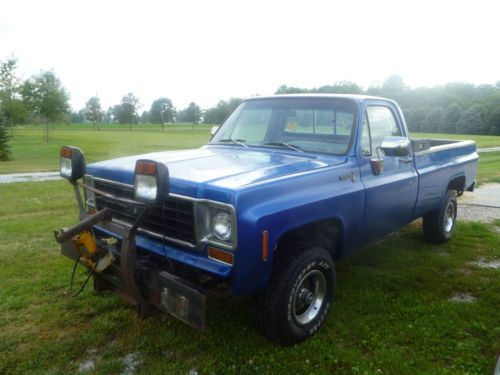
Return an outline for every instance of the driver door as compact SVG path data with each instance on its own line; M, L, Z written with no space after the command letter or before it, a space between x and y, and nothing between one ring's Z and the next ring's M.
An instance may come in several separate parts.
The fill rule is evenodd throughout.
M386 102L372 102L365 105L363 116L361 140L357 154L358 161L360 168L360 176L365 188L365 199L364 234L361 239L361 245L374 239L382 237L403 226L409 222L416 202L418 186L412 151L408 157L387 156L382 154L380 147L385 136L407 136L396 114L396 110ZM383 169L380 173L374 168L372 159L382 158Z

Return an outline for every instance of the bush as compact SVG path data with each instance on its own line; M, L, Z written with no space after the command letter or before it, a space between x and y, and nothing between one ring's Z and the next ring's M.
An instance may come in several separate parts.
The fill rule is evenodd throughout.
M0 159L1 161L5 161L10 159L10 149L8 144L9 138L5 124L5 120L3 116L1 116L0 119Z

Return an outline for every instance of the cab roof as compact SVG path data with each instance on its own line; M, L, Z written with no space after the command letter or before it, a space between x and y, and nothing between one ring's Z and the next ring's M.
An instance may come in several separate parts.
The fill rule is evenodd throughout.
M391 102L395 102L393 100L386 98L374 96L353 94L334 94L312 93L302 93L298 94L282 94L266 96L261 96L249 98L244 100L245 101L261 100L276 99L280 99L293 98L298 99L302 98L307 99L313 98L324 99L345 99L354 101L360 103L367 99L374 100L382 100Z

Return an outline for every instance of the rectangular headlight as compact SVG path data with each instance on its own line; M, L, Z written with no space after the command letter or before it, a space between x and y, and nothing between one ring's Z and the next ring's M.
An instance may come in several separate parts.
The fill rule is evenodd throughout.
M134 199L147 204L158 204L166 199L169 193L169 173L166 165L152 160L140 159L136 161L134 181Z
M71 146L62 146L60 150L60 176L67 179L74 184L76 181L84 176L86 168L85 159L83 153L79 148Z
M138 200L150 202L155 202L157 199L157 181L156 176L146 175L140 175L139 173L136 177L134 188L134 195Z
M61 176L68 178L71 178L72 172L72 162L70 158L62 157L61 156L60 163L60 172Z

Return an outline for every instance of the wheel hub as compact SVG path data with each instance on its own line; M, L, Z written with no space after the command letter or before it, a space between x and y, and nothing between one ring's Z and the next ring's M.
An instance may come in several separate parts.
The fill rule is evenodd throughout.
M293 317L297 324L302 325L308 324L316 318L320 312L326 297L326 279L322 272L318 270L313 270L303 276L293 297L292 311Z
M451 231L453 227L455 216L455 208L452 202L450 202L447 207L445 212L444 219L445 226L445 230L447 233Z

